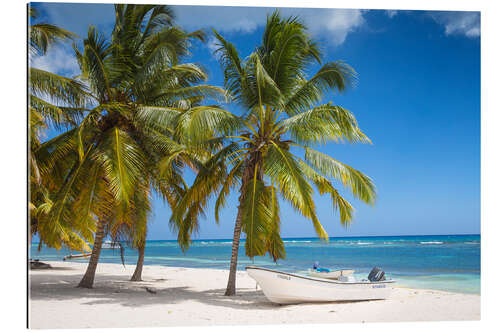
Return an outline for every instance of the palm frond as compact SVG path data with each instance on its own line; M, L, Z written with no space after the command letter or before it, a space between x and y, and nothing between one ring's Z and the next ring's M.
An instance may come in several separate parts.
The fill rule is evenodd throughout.
M183 140L180 138L189 138L194 142L203 142L217 135L227 135L232 133L241 125L237 118L231 113L217 106L200 106L191 108L180 115L178 121L175 131L175 137L179 140Z
M312 198L313 190L305 178L295 157L288 151L279 147L275 142L269 149L265 162L264 169L265 174L268 175L280 190L282 197L286 200L299 212L305 217L311 219L316 232L320 238L328 239L328 235L320 223L316 215L314 202Z
M81 108L61 107L50 103L42 99L30 94L29 99L31 109L36 110L43 118L44 122L47 126L51 126L57 129L72 127L76 126L83 117L85 109Z
M170 130L172 134L175 127L178 119L182 114L184 110L173 107L165 106L154 106L142 105L137 108L135 116L137 120L144 126L150 127L156 129L160 131L164 131L168 132Z
M270 229L270 233L266 239L266 247L270 257L275 262L280 259L284 259L286 256L286 252L284 247L284 243L280 235L280 218L279 213L280 209L277 195L276 190L274 186L270 186L271 196L272 220L272 224Z
M264 255L267 251L266 236L270 234L273 221L273 210L268 206L272 199L270 191L265 185L263 181L257 178L258 168L256 164L253 178L245 184L243 195L243 199L241 203L241 212L242 230L246 235L245 247L247 256L251 257Z
M237 50L233 44L225 40L216 30L212 29L215 36L218 41L218 49L214 52L219 58L220 63L224 73L224 86L235 99L239 98L242 91L246 74Z
M198 222L198 218L197 214L204 214L204 210L210 198L217 193L226 180L225 174L226 174L225 165L226 157L238 149L238 144L229 144L212 156L209 160L202 164L193 183L178 202L176 207L173 210L170 219L170 224L173 230L178 231L178 238L180 246L184 251L188 248L190 239L189 232L196 229Z
M145 157L135 142L127 133L116 127L112 127L104 136L99 144L96 148L99 153L95 157L101 164L105 174L109 182L110 189L113 194L116 201L126 207L130 204L130 200L135 190L136 186L140 181L142 176Z
M297 76L295 80L290 80L296 83L295 89L291 92L291 96L287 98L286 104L284 108L288 115L292 116L311 108L317 103L319 103L325 94L332 90L342 91L351 86L356 78L356 72L349 65L339 61L326 63L322 66L314 76L307 80Z
M42 177L49 179L54 178L47 175L54 171L54 169L58 169L57 164L63 164L71 159L71 155L75 153L77 145L76 138L77 129L72 129L67 131L40 145L33 153L36 159Z
M113 61L111 57L112 47L106 39L103 34L98 31L94 26L90 26L88 30L88 36L83 42L83 53L80 53L75 43L73 47L82 73L81 77L88 82L93 93L98 97L99 101L106 102L110 101L113 96L112 89L113 73L113 68L118 60Z
M303 161L299 161L303 173L307 178L307 179L314 183L316 187L321 195L326 194L330 194L332 202L333 210L339 212L341 224L346 228L352 221L354 209L348 201L341 196L337 190L333 186L329 180L321 175Z
M295 77L302 75L302 69L314 61L320 62L321 55L317 46L310 38L306 31L306 28L297 17L291 17L287 19L282 19L278 11L276 11L268 17L262 44L257 51L261 58L265 68L284 96L288 96L290 91L295 89Z
M160 101L163 105L171 105L177 101L199 96L206 98L210 98L216 101L222 102L226 102L228 98L227 92L225 90L215 86L209 85L196 85L196 86L168 88L162 91L159 91L154 95L153 100L156 104Z
M229 194L230 190L236 187L238 183L238 179L241 178L243 171L244 161L243 159L237 163L231 170L227 176L223 184L215 203L215 215L216 223L219 224L220 220L219 216L220 214L220 210L224 207L226 203L226 199Z
M323 144L329 141L341 142L345 140L352 143L372 143L369 139L360 129L355 118L351 112L339 106L335 106L330 104L324 104L307 111L297 114L282 121L278 130L282 133L288 132L297 143L309 145Z
M322 174L336 179L342 183L355 197L369 204L374 204L376 196L376 190L373 181L367 176L361 172L347 165L342 163L327 155L312 149L306 147L305 152L305 161Z
M267 105L278 108L282 106L283 100L282 94L279 88L262 64L259 55L256 53L252 53L246 65L247 72L246 83L248 87L242 96L244 97L246 106L251 109L258 106Z
M58 249L64 244L68 245L75 244L82 247L76 249L79 250L89 249L81 241L80 235L75 234L74 230L79 230L84 235L88 235L88 228L93 228L86 223L82 225L75 224L75 220L73 219L72 208L81 189L81 185L87 181L92 161L88 158L90 150L86 152L82 162L74 164L64 183L54 196L53 204L51 205L46 218L40 220L38 227L38 231L45 242Z
M30 67L29 72L29 89L32 94L39 98L48 100L51 102L56 102L65 103L63 106L84 107L90 100L90 96L86 90L84 85L76 80L71 79L49 72L36 68Z
M56 43L75 38L76 34L51 24L43 23L36 24L29 25L29 39L30 53L32 54L45 55L47 51L50 46ZM36 18L36 12L34 8L30 6L30 13L32 18Z

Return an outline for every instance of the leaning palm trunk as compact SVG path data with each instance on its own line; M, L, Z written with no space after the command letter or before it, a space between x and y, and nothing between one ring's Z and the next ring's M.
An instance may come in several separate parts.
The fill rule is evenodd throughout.
M241 212L241 204L238 208L238 213L235 225L233 238L232 245L232 252L230 265L230 269L227 287L226 289L225 296L231 296L235 295L235 291L236 275L239 246L242 225Z
M138 247L138 259L135 270L131 278L131 281L142 281L142 273L144 260L145 250L145 246L144 244Z
M101 251L104 234L105 223L102 221L98 221L97 228L94 241L92 252L86 272L79 284L78 287L85 288L92 288L94 280L96 270Z
M231 296L235 295L236 275L238 256L240 239L242 227L242 209L244 197L245 190L249 180L253 177L253 173L256 165L261 165L260 160L261 155L258 153L253 153L250 158L247 164L242 180L242 184L240 190L239 204L238 208L238 212L235 224L232 246L232 251L229 276L225 296ZM259 167L259 171L257 174L257 178L262 179L262 172Z

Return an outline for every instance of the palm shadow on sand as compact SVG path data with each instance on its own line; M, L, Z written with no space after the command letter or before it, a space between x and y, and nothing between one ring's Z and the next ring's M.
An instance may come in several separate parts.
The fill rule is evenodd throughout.
M225 288L198 291L188 286L181 286L169 287L161 284L169 280L169 278L148 280L137 282L131 282L118 275L108 275L98 276L93 289L75 288L81 276L80 274L52 274L46 270L43 275L32 276L31 300L64 300L88 298L88 302L82 303L87 305L102 304L119 304L123 306L138 307L162 304L166 305L182 303L188 301L195 301L206 304L237 309L275 309L283 306L270 302L261 291L253 288L238 288L236 296L229 297L224 296ZM287 307L312 305L307 303L298 305L284 305ZM336 303L354 303L350 302L333 302ZM53 270L61 270L60 267ZM355 301L359 302L369 302L367 301Z

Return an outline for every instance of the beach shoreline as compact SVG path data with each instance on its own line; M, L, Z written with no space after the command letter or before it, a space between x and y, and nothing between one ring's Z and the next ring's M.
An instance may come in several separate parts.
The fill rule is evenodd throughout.
M243 271L237 271L237 295L233 297L223 297L228 275L227 270L157 266L153 265L144 266L142 283L129 281L136 266L104 263L99 263L93 289L75 288L86 270L87 263L48 261L53 269L30 271L30 328L86 328L224 325L275 324L313 323L324 324L351 322L442 321L447 320L480 320L480 295L454 293L432 290L397 287L388 300L289 305L281 306L268 301L252 279Z
M328 243L315 238L283 238L287 256L276 264L267 256L247 258L242 250L238 260L238 269L244 271L244 266L253 265L306 274L315 261L320 261L320 266L332 269L354 269L356 277L364 279L375 265L385 270L388 277L397 280L399 285L418 289L428 289L471 294L480 294L480 235L441 235L437 236L380 236L331 238ZM197 240L190 244L189 257L182 252L177 241L159 241L146 241L146 256L143 264L174 267L228 269L231 254L232 242L227 240ZM43 261L58 261L72 252L66 249L56 250L44 246L39 252L35 244L31 250L32 257L38 258ZM103 250L98 262L122 264L119 250ZM138 250L126 246L123 255L124 264L136 265ZM71 262L85 262L85 260L76 259Z

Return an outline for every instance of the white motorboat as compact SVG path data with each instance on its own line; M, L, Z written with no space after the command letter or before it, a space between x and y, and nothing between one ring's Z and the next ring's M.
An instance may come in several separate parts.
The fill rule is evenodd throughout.
M354 272L354 270L347 270L349 269L343 270L338 270L326 272L319 271L314 269L309 269L309 276L322 278L325 279L331 279L338 280L340 276L352 276Z
M103 241L101 248L102 249L119 249L120 247L120 243L118 242L113 242L108 240L104 242Z
M394 280L386 280L373 282L368 280L362 280L356 281L353 276L342 276L340 280L332 280L313 277L279 271L270 269L252 266L247 266L246 270L251 277L258 283L266 297L272 302L280 304L294 304L308 302L356 301L361 300L387 299L394 287Z
M112 250L116 249L120 249L120 245L116 242L117 243L113 243L112 241L106 241L102 243L101 249L104 250L112 249ZM87 253L80 253L75 255L71 254L63 257L63 261L70 259L85 258L91 256L91 252ZM89 246L93 248L93 245Z

